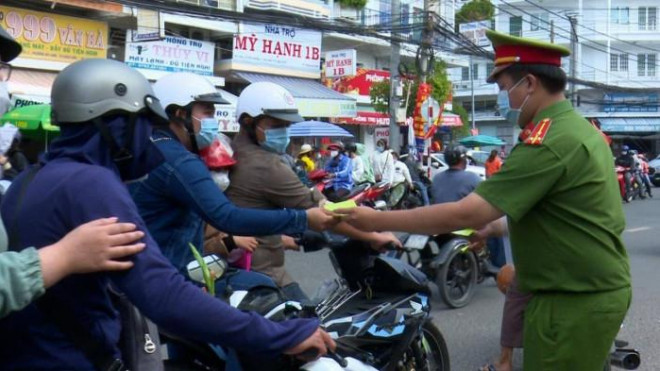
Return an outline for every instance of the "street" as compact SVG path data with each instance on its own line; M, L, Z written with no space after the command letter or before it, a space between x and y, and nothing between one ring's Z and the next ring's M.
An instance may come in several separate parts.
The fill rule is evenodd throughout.
M641 352L642 363L639 370L660 370L660 300L660 287L658 271L660 264L660 241L658 241L660 226L660 194L656 188L656 199L638 200L624 206L627 222L624 238L629 253L633 280L633 301L619 338L629 341L632 346ZM471 303L462 309L449 310L437 297L433 301L433 315L434 321L442 331L449 347L452 370L463 371L475 370L480 366L494 359L499 353L499 332L504 296L497 290L494 280L489 279L479 285ZM287 253L287 265L293 277L298 280L309 295L313 295L320 282L335 275L327 256L327 250L306 254L291 252ZM516 369L521 369L521 351L516 351Z

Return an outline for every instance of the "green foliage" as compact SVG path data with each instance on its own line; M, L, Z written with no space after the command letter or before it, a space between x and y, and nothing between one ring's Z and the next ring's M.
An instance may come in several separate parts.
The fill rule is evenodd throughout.
M374 83L372 84L370 92L370 97L371 103L375 111L381 113L389 113L389 103L390 83L390 79L384 79L383 81Z
M338 0L341 5L346 7L358 9L363 9L366 5L367 4L367 0Z
M462 6L460 10L455 14L455 25L462 23L487 20L494 18L495 8L492 3L488 0L471 0L471 1Z
M436 61L428 79L428 81L432 86L431 96L442 105L445 102L451 91L451 83L448 78L445 63L441 61ZM381 82L373 84L370 93L371 102L376 112L389 113L389 102L390 80L388 79ZM412 117L414 111L416 100L416 96L419 86L419 82L416 78L413 82L405 80L403 92L402 101L404 105L410 88L410 97L406 109L406 113L407 117Z
M458 102L454 100L452 103L452 113L459 115L464 126L458 127L451 127L452 134L452 138L456 139L468 136L470 135L471 122L469 121L469 117L467 112L463 106Z

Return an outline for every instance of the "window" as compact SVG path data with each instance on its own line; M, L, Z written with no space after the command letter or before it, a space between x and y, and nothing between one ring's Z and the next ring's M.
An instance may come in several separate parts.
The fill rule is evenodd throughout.
M469 67L463 67L461 70L461 79L462 81L466 81L470 80L469 69Z
M629 22L629 7L613 7L611 10L611 22L613 23L628 24Z
M472 76L474 80L478 80L479 76L478 78L479 65L477 64L473 64L472 67Z
M610 54L610 71L618 71L619 54Z
M379 22L386 25L391 24L391 15L392 11L391 7L391 3L389 0L385 1L386 0L380 0L379 9Z
M647 76L651 77L656 75L656 54L637 54L637 62L638 76Z
M509 31L510 35L521 37L522 35L522 16L514 16L509 18Z
M638 7L638 30L645 31L643 30L656 31L657 15L657 7Z
M619 70L622 71L628 71L628 54L626 53L624 53L619 55Z
M541 29L547 29L548 19L548 13L537 13L531 15L530 26L530 31L537 31Z
M494 68L494 64L492 63L487 63L486 68L486 76L490 76Z

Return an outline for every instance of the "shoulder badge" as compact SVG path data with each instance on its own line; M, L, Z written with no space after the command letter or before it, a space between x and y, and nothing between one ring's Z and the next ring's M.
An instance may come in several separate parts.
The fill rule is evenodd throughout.
M528 137L524 141L525 144L534 145L541 145L549 129L552 122L551 118L545 118L538 123Z

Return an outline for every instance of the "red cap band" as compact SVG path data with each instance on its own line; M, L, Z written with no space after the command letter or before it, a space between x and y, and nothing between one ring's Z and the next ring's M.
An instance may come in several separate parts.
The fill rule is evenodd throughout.
M560 67L561 65L561 54L558 52L554 52L547 49L523 45L502 45L495 48L495 66L512 63L531 64L545 64Z

